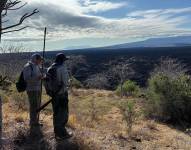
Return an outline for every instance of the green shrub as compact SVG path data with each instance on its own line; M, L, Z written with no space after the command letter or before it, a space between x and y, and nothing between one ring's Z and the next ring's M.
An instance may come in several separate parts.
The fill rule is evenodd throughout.
M130 80L127 80L122 86L121 88L121 85L118 86L116 91L117 95L128 96L135 96L139 93L140 89L138 85L134 82Z
M181 74L177 76L172 76L167 74L161 73L156 73L150 78L148 83L147 100L147 104L146 111L147 115L154 117L157 117L164 120L168 121L172 121L178 123L182 122L183 121L190 122L191 124L191 110L190 112L191 104L191 77L185 74Z
M72 89L73 88L77 88L78 89L83 87L82 83L78 80L76 78L72 77L71 84Z
M130 136L131 134L133 125L136 119L138 114L136 113L135 108L135 103L132 101L124 101L126 102L122 102L120 106L120 109L123 116L123 120L126 122L127 128L127 132Z

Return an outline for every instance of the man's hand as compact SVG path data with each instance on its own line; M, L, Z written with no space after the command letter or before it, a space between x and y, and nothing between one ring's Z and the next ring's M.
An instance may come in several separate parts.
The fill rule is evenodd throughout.
M45 77L43 75L39 75L41 76L38 76L38 80L43 80Z

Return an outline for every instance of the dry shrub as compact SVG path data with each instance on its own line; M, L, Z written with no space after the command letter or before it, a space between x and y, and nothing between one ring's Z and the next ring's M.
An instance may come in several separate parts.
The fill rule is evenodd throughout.
M151 130L159 130L157 128L157 124L152 120L148 121L147 122L146 127L150 129Z
M153 134L149 128L142 128L138 130L132 132L131 137L133 140L141 142L143 140L150 141L154 139L154 135Z
M77 97L81 95L81 94L78 90L72 89L74 90L70 91L72 95L73 96Z
M19 93L16 91L12 93L11 97L12 101L14 104L16 109L20 110L24 110L23 111L28 109L28 100L27 102L28 98L26 93Z
M115 94L113 92L109 92L107 95L107 97L111 98L115 97Z
M90 109L91 121L95 121L99 118L97 118L97 113L98 113L96 105L95 98L93 98L90 102Z
M106 95L104 93L98 92L96 93L96 97L104 97Z
M77 119L76 115L72 114L69 116L69 119L67 125L69 127L73 129L75 129L78 123L77 124Z
M21 113L17 113L15 117L15 121L18 123L22 123L26 121L28 117L28 113L26 112L19 112Z

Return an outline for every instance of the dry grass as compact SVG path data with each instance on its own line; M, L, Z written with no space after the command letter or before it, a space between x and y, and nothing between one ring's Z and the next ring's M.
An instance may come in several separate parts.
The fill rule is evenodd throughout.
M59 143L54 140L52 121L51 106L41 113L41 120L44 124L42 131L43 136L40 143L36 141L31 140L28 135L28 115L26 108L27 103L23 103L23 107L14 106L20 104L10 99L3 105L4 127L3 125L4 132L3 136L8 142L4 145L5 149L15 149L12 147L17 147L17 149L23 149L27 147L32 148L35 142L37 146L42 145L44 149L62 149L66 146L69 146L71 150L75 149L88 150L100 150L104 149L109 150L122 150L120 149L128 150L132 149L157 150L161 150L182 149L187 150L191 149L191 137L182 132L167 126L167 125L158 123L153 120L147 120L141 116L134 123L131 136L126 135L126 125L123 120L123 116L118 106L123 101L129 101L129 98L121 99L112 92L110 91L75 89L71 95L70 93L70 115L68 124L68 128L74 132L74 137L70 140ZM91 101L93 97L95 99L96 111L96 120L92 121L91 118ZM135 103L137 112L141 112L141 103L137 100L130 98L135 101ZM48 97L44 96L44 101L48 100Z

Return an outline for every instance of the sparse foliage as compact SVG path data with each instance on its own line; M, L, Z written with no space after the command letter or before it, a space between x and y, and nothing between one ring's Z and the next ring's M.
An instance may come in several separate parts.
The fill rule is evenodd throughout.
M127 102L122 102L121 106L120 107L121 113L122 111L123 118L126 123L127 127L127 132L129 135L130 136L131 136L132 128L134 122L135 122L137 115L135 109L135 103L132 101L125 101Z
M73 91L73 85L75 86L77 82L77 79L75 79L79 76L79 72L84 68L82 67L86 65L86 61L85 57L81 55L76 55L78 56L70 56L70 59L67 61L66 62L67 65L69 70L70 78L70 90Z
M86 80L86 86L90 88L98 89L100 90L106 87L107 87L108 83L108 81L105 75L106 74L100 73L95 75L94 75L90 77L90 78ZM98 114L95 100L95 98L93 97L90 102L91 104L90 103L90 108L91 120L93 121L97 119L97 112Z
M89 77L86 81L86 85L88 88L101 89L107 88L108 84L108 80L105 74L103 73L98 73L100 74L96 74Z
M90 100L90 111L91 117L91 121L95 121L97 118L97 110L95 100L95 98L92 98L91 102Z
M23 51L26 52L26 49L21 45L3 45L0 49L1 54L0 57L0 75L5 76L10 80L13 81L16 79L22 69L24 64L26 63L28 58L30 57L30 53L23 53Z
M165 57L166 58L161 58L160 63L160 64L156 66L154 70L151 74L151 75L159 73L161 73L173 78L177 78L175 77L180 76L188 72L188 70L185 64L184 64L180 62L176 59Z

